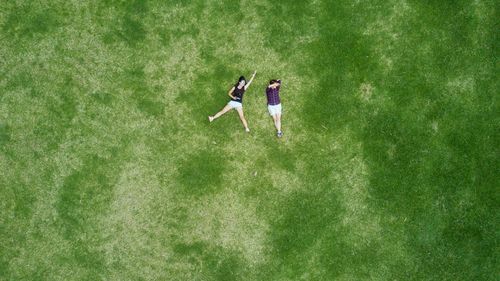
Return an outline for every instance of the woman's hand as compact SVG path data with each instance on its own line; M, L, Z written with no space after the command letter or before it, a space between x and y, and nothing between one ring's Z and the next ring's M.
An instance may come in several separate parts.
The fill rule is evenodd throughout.
M235 88L236 87L232 87L229 91L228 94L233 100L234 98L232 94Z
M248 80L248 83L244 86L245 88L245 90L249 87L253 80L256 74L256 71L253 72L255 73L253 73L251 78L249 82Z

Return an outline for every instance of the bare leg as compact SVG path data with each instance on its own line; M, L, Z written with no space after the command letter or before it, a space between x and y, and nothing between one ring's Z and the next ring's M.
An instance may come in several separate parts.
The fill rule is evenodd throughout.
M277 113L279 114L274 115L276 116L275 119L275 126L278 132L281 132L281 114Z
M239 115L240 119L244 126L246 131L249 132L249 130L247 122L244 116L243 109L242 107L237 107L236 109Z
M227 104L224 108L213 116L209 116L209 121L212 122L214 120L218 118L230 110L231 110L231 107L228 105Z

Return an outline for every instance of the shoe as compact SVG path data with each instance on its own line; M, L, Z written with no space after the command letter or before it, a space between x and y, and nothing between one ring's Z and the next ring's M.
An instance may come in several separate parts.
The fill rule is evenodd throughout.
M278 133L277 131L277 137L280 138L284 135L283 134L280 130Z
M247 132L250 132L250 129L249 128L245 128L246 133Z
M208 116L209 122L211 122L215 119L214 118L213 116Z

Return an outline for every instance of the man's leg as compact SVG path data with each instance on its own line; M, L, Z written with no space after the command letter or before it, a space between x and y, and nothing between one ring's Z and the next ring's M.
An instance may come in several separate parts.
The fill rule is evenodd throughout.
M278 113L274 116L275 124L275 126L279 134L281 131L281 115L282 114Z

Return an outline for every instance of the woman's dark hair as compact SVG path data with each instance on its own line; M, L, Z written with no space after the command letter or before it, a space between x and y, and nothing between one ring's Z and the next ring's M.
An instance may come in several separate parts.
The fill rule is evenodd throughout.
M245 81L246 84L246 80L244 76L240 76L238 80L238 83L242 82L240 81Z

